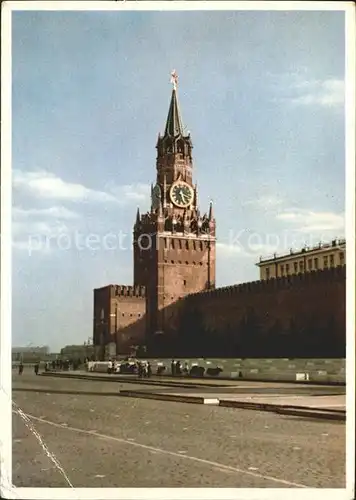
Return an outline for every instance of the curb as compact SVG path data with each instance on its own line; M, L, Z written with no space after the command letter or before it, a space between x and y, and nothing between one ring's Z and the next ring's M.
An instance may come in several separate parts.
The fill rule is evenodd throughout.
M136 378L130 379L125 378L119 375L104 375L99 377L87 374L77 374L61 372L42 372L39 376L48 376L80 379L98 381L106 381L113 382L117 381L129 383L136 383L142 385L162 385L170 387L195 388L208 387L230 387L230 385L223 384L228 381L245 382L262 382L275 383L292 384L305 385L328 386L346 386L345 382L327 382L308 380L310 381L303 381L263 378L248 378L250 377L235 378L189 377L189 380L196 379L198 383L184 383L184 377L175 380L170 377L164 377L163 375L161 380L153 379L140 379ZM210 380L208 379L219 380L223 383L218 384L206 383L198 382L198 380Z
M206 404L219 405L219 399L215 398L207 398L196 396L188 396L169 394L159 394L146 392L134 391L122 390L118 392L120 396L136 398L149 399L178 402L188 403L195 404Z
M245 402L239 401L220 400L217 398L206 398L194 396L190 396L167 394L159 394L147 392L122 390L119 394L121 396L146 399L152 399L156 400L177 402L195 404L210 404L219 406L232 408L272 412L282 414L298 416L310 417L318 419L324 419L340 421L346 421L346 412L342 413L342 410L323 410L316 408L315 410L308 407L266 404Z
M196 383L198 384L190 383L186 383L178 381L177 382L163 380L151 379L140 379L136 378L130 379L125 378L119 375L95 376L83 374L76 374L52 372L44 372L39 375L41 376L48 377L69 378L87 380L95 381L116 382L123 382L142 385L152 385L172 387L190 388L194 388L198 389L203 387L220 388L227 388L231 385L222 384Z
M223 400L219 400L219 406L241 409L245 409L272 412L289 415L314 417L315 418L344 421L346 420L346 411L342 410L328 409L324 409L298 406L288 405L279 405L264 403L255 403L239 401Z

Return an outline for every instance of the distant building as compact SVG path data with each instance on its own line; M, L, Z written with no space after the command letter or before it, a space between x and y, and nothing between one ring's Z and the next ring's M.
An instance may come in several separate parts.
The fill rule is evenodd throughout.
M305 247L297 251L290 250L290 252L279 256L275 254L273 257L263 258L256 264L260 269L260 279L263 280L298 274L303 274L309 272L332 268L340 266L345 266L346 241L344 240L334 240L330 243L325 244L321 243L313 247Z
M62 358L75 359L79 359L83 360L87 358L91 359L93 356L96 357L96 352L95 347L91 344L81 344L79 345L68 345L60 350L60 357Z
M12 361L31 361L44 358L48 356L50 351L48 346L26 346L22 347L12 347Z

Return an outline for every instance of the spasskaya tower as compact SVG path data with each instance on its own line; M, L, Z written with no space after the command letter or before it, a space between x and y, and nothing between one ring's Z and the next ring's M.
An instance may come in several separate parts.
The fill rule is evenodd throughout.
M171 80L173 87L165 129L163 135L159 134L157 142L156 177L155 183L151 187L151 206L148 212L141 215L138 208L133 233L134 273L134 285L144 285L146 289L146 335L148 344L158 335L169 336L178 332L177 315L180 300L186 295L215 287L215 234L216 226L211 202L208 212L202 215L199 210L197 185L193 183L192 141L190 135L184 128L178 103L177 90L178 76L173 70Z

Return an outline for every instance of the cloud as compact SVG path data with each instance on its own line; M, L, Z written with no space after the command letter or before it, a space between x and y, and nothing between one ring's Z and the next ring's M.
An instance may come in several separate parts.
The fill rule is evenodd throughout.
M253 205L255 207L267 209L279 206L283 203L283 199L275 195L263 195L258 198L252 199L245 202L243 202L243 206Z
M80 217L80 215L64 207L60 206L54 206L49 208L39 209L35 208L25 209L18 207L14 207L12 210L12 214L13 220L18 220L36 217L44 218L69 219L76 219Z
M60 178L49 172L43 171L28 171L13 170L13 184L14 188L28 191L42 198L75 201L117 201L114 196L107 193L90 189L80 184L72 183L64 181Z
M220 242L216 242L216 247L219 253L223 254L225 256L232 256L243 255L246 253L241 245L241 244L226 243Z
M328 79L322 80L312 79L308 79L305 72L293 73L281 75L268 75L272 89L278 96L272 101L287 103L296 106L318 106L331 108L343 106L345 98L345 87L344 80L340 79Z
M290 99L290 102L295 105L309 106L310 105L318 105L328 107L340 106L344 104L344 80L329 80L319 81L321 80L308 81L295 85L294 89L300 94Z
M344 232L345 226L345 215L342 213L339 214L331 212L317 212L312 210L300 209L291 209L278 214L276 217L278 220L285 221L289 224L295 225L294 230L303 233L310 233L328 231Z
M109 184L107 187L108 191L119 201L126 202L137 202L146 201L149 199L150 187L148 184L139 183L135 184L121 185Z
M26 191L43 199L49 199L76 202L100 202L98 203L112 202L120 204L126 204L141 201L148 199L149 191L149 186L141 183L121 186L111 185L107 191L100 191L91 189L79 184L65 181L50 172L42 171L29 171L13 170L13 187L18 190Z

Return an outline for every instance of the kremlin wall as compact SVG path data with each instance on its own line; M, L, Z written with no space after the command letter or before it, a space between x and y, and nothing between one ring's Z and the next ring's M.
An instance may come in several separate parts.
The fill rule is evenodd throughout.
M164 335L146 336L145 297L143 288L109 286L99 289L95 304L98 315L102 305L106 304L101 323L96 327L94 345L116 342L118 355L131 353L131 346L146 345L145 355L156 357L260 357L344 358L346 341L345 306L346 284L346 266L339 267L273 279L251 282L192 294L166 307L163 314L167 320ZM98 338L99 332L104 332L105 336ZM173 316L176 321L169 321Z

